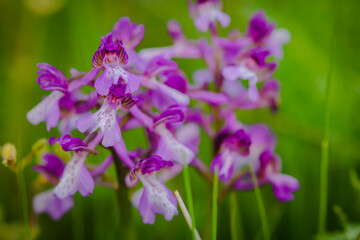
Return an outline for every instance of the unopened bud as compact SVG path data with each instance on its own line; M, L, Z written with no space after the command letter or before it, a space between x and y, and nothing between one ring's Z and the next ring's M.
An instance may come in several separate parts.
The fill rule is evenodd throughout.
M16 165L16 149L14 145L10 143L6 143L3 147L2 150L3 164L8 167L15 167Z

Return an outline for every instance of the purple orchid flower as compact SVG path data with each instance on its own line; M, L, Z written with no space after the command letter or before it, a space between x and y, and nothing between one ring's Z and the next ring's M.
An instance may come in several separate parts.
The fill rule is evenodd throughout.
M299 188L299 183L294 177L281 173L281 161L279 157L268 150L266 150L260 154L259 158L260 166L256 173L259 181L260 186L264 185L268 183L272 184L275 196L280 201L290 201L294 199L293 192L296 192ZM254 188L254 185L249 174L248 174L236 181L234 187L237 189L250 189Z
M123 67L128 61L128 56L123 45L121 41L114 42L112 33L109 34L101 38L101 42L99 47L96 51L93 57L93 68L104 68L104 71L95 82L94 86L98 94L105 96L107 96L112 86L118 84L119 80L125 82L127 87L127 91L133 93L139 89L140 83L140 78L127 71Z
M265 38L269 36L275 27L276 26L272 23L268 22L263 11L257 11L253 16L250 21L247 32L248 36L251 37L254 42L260 42L264 40Z
M233 82L239 79L249 80L249 87L247 91L247 95L250 101L256 102L259 98L259 93L256 84L261 81L266 81L271 77L277 66L275 62L267 63L265 61L266 57L271 53L267 50L263 50L260 48L250 49L247 54L248 56L236 65L228 66L224 67L222 73L225 80Z
M249 136L242 128L234 133L229 135L222 141L220 153L216 156L212 162L210 167L212 172L215 172L215 167L218 167L219 171L219 179L223 181L227 181L233 178L234 172L238 171L245 162L245 157L249 155L249 150L251 143L251 141Z
M158 213L164 216L165 220L170 221L174 215L178 215L177 204L176 198L172 192L162 183L158 180L154 174L161 169L167 167L172 167L174 164L170 161L164 161L161 157L154 155L137 163L131 172L132 179L138 177L142 182L144 187L139 190L133 194L132 201L133 205L138 208L144 224L154 224L156 214Z
M285 29L275 29L275 24L270 22L266 18L264 11L259 11L255 13L250 21L247 32L248 36L257 44L263 45L264 48L268 49L275 58L280 59L283 57L283 53L282 46L290 41L291 36L289 32Z
M68 211L72 208L74 204L73 200L71 196L61 199L55 196L54 195L54 189L50 189L50 190L40 193L35 196L33 200L33 206L34 210L37 214L44 212L48 213L54 220L58 220ZM64 163L58 156L54 154L47 153L42 156L43 163L38 165L34 165L34 170L37 171L47 178L47 180L54 185L58 184L59 179L63 172L65 167Z
M100 128L103 137L102 144L106 147L113 146L120 141L121 137L121 131L117 119L117 112L119 109L123 111L130 109L136 102L136 99L129 93L125 93L124 88L124 84L120 84L109 89L110 93L105 99L103 104L100 109L96 112L90 115L80 119L76 121L76 125L77 129L81 132L85 132L89 130L93 132Z
M230 18L228 15L221 11L222 5L220 0L198 0L195 4L190 0L189 1L189 6L190 16L194 19L194 23L196 27L200 32L204 32L208 31L210 27L215 27L217 22L219 22L223 28L227 27L230 22Z

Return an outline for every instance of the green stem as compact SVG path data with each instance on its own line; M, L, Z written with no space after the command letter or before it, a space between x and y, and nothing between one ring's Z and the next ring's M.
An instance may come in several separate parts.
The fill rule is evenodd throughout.
M17 165L18 167L16 171L16 174L19 186L21 200L22 202L23 213L25 229L25 238L26 240L30 240L30 230L29 217L28 210L27 195L26 182L24 176L24 167L22 163L22 158L17 158L19 159ZM21 139L22 139L21 133L21 129L16 128L18 129L15 129L17 138L17 153L20 157L22 154L22 143Z
M17 174L20 192L20 196L22 201L23 214L25 227L25 238L28 240L30 240L30 231L29 220L28 211L27 194L26 185L24 180L23 171L23 170L20 166L17 173ZM21 163L18 164L21 166Z
M190 178L189 169L186 163L184 163L183 166L183 173L185 189L187 201L188 206L192 222L192 231L193 239L195 240L196 238L195 232L196 226L194 210L192 193L191 189L191 185Z
M230 220L231 226L230 224L231 230L231 238L232 240L236 240L238 239L237 226L237 222L236 218L237 208L236 195L234 191L231 191L230 196Z
M252 180L254 184L254 186L257 202L259 210L260 217L262 225L262 227L264 238L265 240L269 240L270 238L269 228L268 226L265 209L264 204L261 193L259 187L256 175L251 166L250 164L249 166L249 170L251 174Z
M122 166L120 158L119 158L114 149L112 149L112 155L114 158L114 163L117 176L118 184L118 188L116 191L117 198L118 202L118 206L120 215L120 224L123 231L122 230L123 239L136 239L134 227L132 223L132 207L127 196L128 196L128 189L125 184L124 180L126 176Z
M73 223L72 224L73 228L72 233L73 231L73 238L77 240L83 240L84 238L84 217L83 212L84 214L83 208L83 204L81 200L83 200L76 197L74 197L76 207L72 209L72 219Z
M212 239L215 240L216 240L217 236L217 208L218 190L218 180L219 182L218 175L218 168L216 165L215 170L213 183L213 187L212 204Z
M318 232L320 239L323 239L326 231L327 203L328 174L329 151L330 119L330 92L332 73L332 69L334 57L334 46L336 30L336 20L335 22L336 16L335 11L336 7L335 4L336 0L334 0L334 17L333 30L331 40L330 56L329 69L326 81L325 92L325 102L324 125L324 135L323 139L321 143L321 154L320 177L320 198L319 215Z

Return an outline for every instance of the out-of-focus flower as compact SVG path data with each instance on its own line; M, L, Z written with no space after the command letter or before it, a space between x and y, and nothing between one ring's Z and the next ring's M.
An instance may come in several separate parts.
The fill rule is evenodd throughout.
M219 171L219 178L223 181L227 181L233 178L234 172L238 171L246 162L244 157L249 156L249 150L251 142L249 135L242 129L241 129L229 135L222 141L220 149L220 153L215 157L211 164L211 171L215 173L215 167L218 167Z
M194 23L196 27L200 32L204 32L208 31L210 27L216 27L216 22L220 23L222 27L227 27L230 22L230 18L228 15L221 11L222 7L222 4L220 0L197 0L195 4L190 0L189 1L189 6L190 16L194 19Z
M250 21L247 32L248 36L257 44L261 45L265 48L269 50L273 56L279 59L283 58L283 53L282 46L290 41L291 36L289 32L285 29L275 29L275 24L270 22L266 18L264 11L257 11L253 16Z
M44 212L48 213L54 220L58 220L68 211L73 207L74 202L71 196L61 199L54 195L54 188L38 194L34 197L33 202L33 206L34 210L37 214ZM45 153L42 158L42 163L34 166L34 170L42 174L49 182L55 186L58 182L60 177L63 173L65 166L64 162L55 154Z

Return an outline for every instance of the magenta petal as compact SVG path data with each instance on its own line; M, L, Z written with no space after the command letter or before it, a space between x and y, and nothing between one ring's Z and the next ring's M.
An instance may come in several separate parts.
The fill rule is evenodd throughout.
M294 199L293 191L294 192L296 192L299 188L299 184L298 180L291 176L284 174L279 173L275 174L272 174L269 178L269 179L273 186L274 193L276 197L279 201L290 201Z

